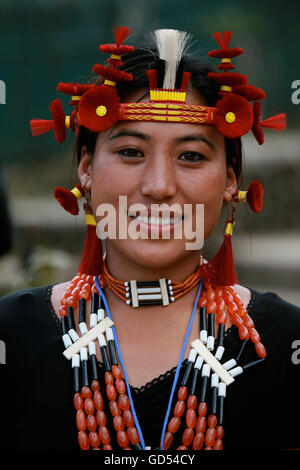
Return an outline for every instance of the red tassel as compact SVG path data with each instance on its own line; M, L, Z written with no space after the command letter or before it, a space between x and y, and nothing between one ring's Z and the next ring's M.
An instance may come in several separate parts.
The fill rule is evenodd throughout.
M223 37L222 39L222 34L219 32L214 33L212 36L214 38L221 48L222 49L228 48L229 43L231 38L232 32L233 31L227 31L223 32Z
M223 243L221 247L217 253L211 261L204 265L205 274L212 283L219 286L230 286L238 283L237 275L235 270L233 253L231 239L233 238L229 235L225 235Z
M273 116L261 122L261 104L258 102L253 102L253 115L254 119L253 122L252 131L257 141L260 145L264 143L264 135L262 127L273 129L279 131L283 131L286 127L286 115L283 113Z
M130 29L127 27L121 26L116 26L114 29L115 42L117 47L120 47L130 33Z
M30 125L32 133L33 136L37 136L45 133L53 129L54 122L55 121L51 120L34 119L30 121Z
M66 135L65 119L65 115L61 101L58 99L55 100L50 103L50 109L52 116L53 120L42 120L38 119L32 120L30 122L32 133L35 136L42 134L52 129L53 129L57 142L61 143L65 141Z
M100 64L95 64L92 70L98 74L105 79L113 81L129 81L133 80L133 75L129 73L118 70L117 69L109 68Z
M157 85L157 70L153 69L154 70L150 69L152 70L147 70L147 73L149 85L150 90L152 90L156 89Z
M54 196L63 208L67 211L73 215L77 215L79 212L78 198L73 194L73 192L61 187L56 187L54 191ZM76 186L75 186L80 192L83 196L84 191L80 185L76 184Z
M107 59L107 62L114 68L120 67L124 64L123 63L121 60L112 58L111 57Z
M263 204L263 188L261 184L258 180L254 180L249 186L246 194L246 198L248 203L250 207L254 212L258 213L262 210Z
M99 50L103 52L119 55L125 54L134 51L134 47L133 46L123 45L122 44L128 36L130 32L129 28L127 27L120 27L118 26L114 28L115 44L104 44L99 46Z
M83 252L80 264L78 270L79 273L84 273L84 274L97 276L101 274L103 269L103 254L101 240L97 236L96 230L96 226L88 224L87 227L86 235Z
M244 53L243 49L239 48L229 48L227 49L223 49L213 50L207 53L209 57L220 58L233 58L240 55Z
M221 49L217 50L213 50L208 53L208 56L218 58L232 58L237 56L243 54L243 49L239 48L228 48L232 33L231 31L226 31L224 32L223 33L223 38L221 33L217 32L213 34L213 37L219 45Z
M188 82L191 76L191 73L186 71L184 73L183 71L181 85L180 90L181 92L185 92L187 87Z
M207 78L211 79L221 85L231 86L238 85L246 84L248 80L246 75L243 75L238 73L232 72L234 73L218 73L210 72L207 74Z
M133 46L126 45L123 45L118 48L115 44L104 44L99 46L99 50L102 52L114 54L119 55L121 55L135 51Z
M274 129L279 131L287 129L286 128L286 116L284 113L280 113L265 120L260 122L260 125L263 127Z
M234 69L235 67L232 63L228 62L223 62L225 63L220 63L217 67L217 69L224 70L225 72L229 72L227 71Z
M84 84L76 83L76 84L60 82L57 87L56 90L69 95L76 95L80 96L86 91L92 87L94 87L94 84Z

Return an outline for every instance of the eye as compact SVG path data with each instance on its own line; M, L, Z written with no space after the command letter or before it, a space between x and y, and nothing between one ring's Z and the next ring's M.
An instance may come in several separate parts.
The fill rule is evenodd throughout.
M189 161L196 162L201 161L205 159L205 157L204 155L197 152L191 151L187 152L185 152L180 155L179 158L179 159L183 159L185 161Z
M132 157L139 158L143 157L143 153L137 149L135 148L123 148L125 149L118 150L118 153L126 157Z

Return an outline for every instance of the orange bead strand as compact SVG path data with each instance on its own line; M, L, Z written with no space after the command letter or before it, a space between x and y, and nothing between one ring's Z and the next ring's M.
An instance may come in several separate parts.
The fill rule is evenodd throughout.
M180 386L177 393L177 399L163 439L163 446L164 450L170 449L174 441L174 436L179 430L182 424L186 424L177 450L223 450L224 427L218 423L217 415L211 414L207 417L207 405L205 401L198 404L196 395L188 395L188 387ZM266 357L266 351L252 319L232 286L214 286L209 280L204 280L202 289L198 302L198 307L206 307L206 313L215 315L216 323L225 325L229 316L232 324L237 327L239 336L242 341L250 339L254 345L256 352L260 358ZM76 424L78 431L78 442L81 450L112 450L110 433L107 427L107 417L104 409L104 402L98 380L93 380L90 386L82 387L81 391L74 394L73 402L76 413ZM123 450L129 450L140 443L140 437L136 428L121 368L117 365L113 365L110 371L104 372L105 390L107 398L118 445ZM71 281L66 291L62 297L59 312L61 316L68 316L67 306L76 308L81 297L89 301L93 293L99 293L92 276L78 273ZM184 286L184 292L193 284L197 277L195 273ZM99 281L102 288L112 280L108 277L104 278L100 276ZM178 291L178 297L182 295L180 283L174 283L174 293ZM115 290L121 289L119 285L114 283Z

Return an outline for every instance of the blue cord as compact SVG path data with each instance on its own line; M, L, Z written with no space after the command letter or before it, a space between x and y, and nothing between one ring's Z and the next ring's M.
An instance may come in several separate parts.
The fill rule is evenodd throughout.
M161 438L161 450L163 450L163 440L173 398L178 379L181 366L186 346L190 333L193 322L198 300L201 291L202 283L201 279L196 297L193 310L191 316L188 326L181 352L175 375L165 418ZM138 421L133 402L129 383L119 344L117 337L116 331L114 326L112 326L117 351L118 355L124 374L125 381L128 395L131 406L132 412L134 418L135 424L139 434L143 450L145 450L145 444L141 428ZM94 280L100 295L102 297L107 313L108 317L113 321L109 307L107 301L103 292L99 285L97 277L95 277Z

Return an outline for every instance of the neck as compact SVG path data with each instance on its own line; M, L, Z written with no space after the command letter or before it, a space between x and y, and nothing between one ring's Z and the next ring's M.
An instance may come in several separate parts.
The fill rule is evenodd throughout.
M167 264L159 265L159 263L146 266L126 257L119 253L113 250L108 250L106 253L106 263L108 270L112 276L119 280L124 281L135 279L141 281L147 281L156 280L160 278L165 278L173 280L173 281L182 282L191 274L196 270L199 264L200 256L199 251L190 251L183 257Z

